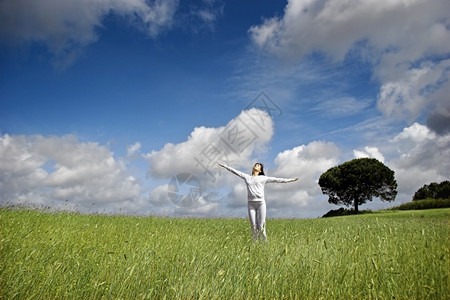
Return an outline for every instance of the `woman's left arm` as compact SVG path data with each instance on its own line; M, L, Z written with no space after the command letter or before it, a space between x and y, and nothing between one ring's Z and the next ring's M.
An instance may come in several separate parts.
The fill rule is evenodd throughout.
M281 178L271 177L267 177L267 183L285 183L294 182L298 180L300 178Z

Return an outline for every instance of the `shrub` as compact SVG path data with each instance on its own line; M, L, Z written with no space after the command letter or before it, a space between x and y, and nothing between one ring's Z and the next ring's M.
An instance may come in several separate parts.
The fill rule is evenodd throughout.
M340 216L344 216L358 214L363 214L370 213L373 211L367 210L360 211L357 213L355 213L355 211L353 208L349 210L341 207L341 208L335 210L331 210L322 216L322 218L333 217Z
M391 208L393 210L421 210L426 209L445 208L449 208L450 206L450 198L446 198L448 199L426 199L418 201L415 201L407 203Z

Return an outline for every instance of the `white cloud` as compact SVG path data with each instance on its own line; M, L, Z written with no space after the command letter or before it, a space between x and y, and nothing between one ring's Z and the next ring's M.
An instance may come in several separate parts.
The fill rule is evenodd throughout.
M275 159L276 166L274 170L270 170L269 176L288 178L300 177L298 182L283 184L270 184L266 185L266 192L268 200L268 206L274 216L302 217L323 215L330 207L326 199L320 197L322 193L318 184L318 180L321 174L330 168L338 164L340 151L334 143L319 141L315 141L306 145L302 145L279 153Z
M201 216L237 215L231 202L228 206L220 192L215 192L215 188L222 189L235 179L217 167L218 162L232 163L237 167L245 165L257 154L262 153L273 134L273 121L266 112L254 108L243 112L225 126L217 128L196 127L186 141L179 144L167 144L159 151L154 151L144 156L150 163L150 172L154 179L161 178L168 180L179 173L190 173L200 178L204 189L202 194L197 197L195 205L184 207L177 207L168 197L169 184L162 184L153 189L148 195L144 194L142 179L137 179L131 175L126 163L131 156L136 156L141 148L141 143L136 143L128 146L126 158L116 158L109 148L92 142L81 142L73 135L59 137L29 136L11 136L6 134L0 138L0 185L2 189L0 200L2 204L13 204L42 205L69 210L118 212L129 213L149 213L176 216L182 215ZM207 164L215 178L209 176L199 162ZM212 156L217 160L209 161ZM220 152L211 151L216 149Z
M249 162L254 161L256 156L265 152L267 143L271 140L273 133L273 120L266 112L256 108L251 108L242 112L224 126L214 128L200 127L194 128L189 137L183 142L176 144L169 143L159 150L154 150L144 155L149 164L148 175L155 179L164 179L170 181L179 174L186 173L199 179L202 190L202 195L196 198L192 206L180 207L172 203L168 193L170 187L166 184L156 188L149 194L149 202L155 205L154 209L160 214L174 215L205 216L234 216L239 215L245 203L246 197L233 197L245 188L240 181L218 166L219 163L229 164L236 168L245 167L250 169ZM236 186L234 191L225 191L232 186ZM187 191L180 191L181 195Z
M415 60L427 53L445 54L449 49L448 37L449 33L446 27L450 5L446 0L434 1L432 6L425 0L412 0L408 1L396 0L353 0L349 1L333 0L289 0L285 10L284 16L268 19L261 25L251 27L249 31L251 37L257 45L282 56L300 58L314 51L321 51L337 60L342 60L355 43L366 40L377 51L391 50L390 53L400 56L398 51L402 51L409 56L405 59Z
M179 0L66 0L42 0L38 1L28 0L0 1L0 37L15 43L25 43L36 42L47 46L50 53L54 56L56 65L61 68L66 67L74 61L84 47L97 41L100 29L104 28L104 19L108 16L119 16L129 24L150 37L155 37L176 26L182 26L186 24L177 24L177 19L185 19L185 16L177 16L179 5ZM199 26L206 26L213 29L217 16L221 14L222 2L208 1L197 6L189 12L187 18L195 17L200 20Z
M377 147L373 147L368 146L364 147L364 150L353 150L353 151L355 158L374 158L378 160L383 163L384 163L385 159L383 155Z
M280 153L275 160L276 167L265 171L268 176L285 177L300 177L298 182L283 184L266 184L266 194L269 217L294 217L301 218L322 216L327 210L334 208L321 196L320 188L317 183L318 177L329 168L335 165L338 161L339 149L332 143L316 141L309 144L297 147ZM219 184L212 189L221 190L219 198L204 198L205 204L186 208L176 208L167 204L167 196L164 192L164 187L158 188L155 194L159 194L162 198L156 197L157 201L165 205L164 211L169 214L178 214L182 212L192 216L223 216L246 217L247 211L247 193L244 182L234 175L226 171L217 177ZM241 170L250 172L253 163L249 159Z
M377 209L386 208L410 201L415 191L426 183L443 181L450 179L450 135L438 135L425 126L418 123L415 123L381 144L372 146L367 146L359 150L354 150L355 157L370 157L378 159L394 171L398 186L399 193L395 202L389 203L376 200L365 205L364 209ZM340 151L334 143L315 141L307 145L303 145L279 153L275 159L276 168L266 173L278 177L300 177L300 182L292 184L267 184L266 189L269 213L274 217L308 217L321 216L328 210L337 208L336 206L328 204L326 196L323 196L317 181L321 174L330 168L339 164ZM380 149L384 149L389 157L388 162Z
M135 143L135 144L127 146L127 157L135 157L139 152L141 148L141 144L138 142Z
M408 152L416 147L426 140L429 139L435 139L436 137L434 133L430 131L427 127L422 125L418 123L414 123L409 127L404 128L402 132L398 134L393 138L391 142L397 145L398 152L402 154Z
M405 70L395 78L384 80L379 93L377 106L381 112L387 116L392 116L403 117L404 119L413 120L417 119L426 108L433 104L446 103L443 101L448 101L448 97L433 97L433 93L442 88L448 89L448 75L450 68L450 60L444 60L437 63L426 62L415 68L410 68Z
M136 27L141 29L151 36L155 36L171 26L178 4L178 0L158 0L154 1L136 0L127 1L119 0L67 0L63 1L55 0L42 0L38 1L28 0L0 1L0 36L17 43L37 42L46 45L51 53L55 58L60 67L64 67L71 63L77 56L79 51L85 46L97 41L99 37L99 29L103 27L103 19L111 14L123 17Z
M426 126L416 123L411 126L406 128L400 133L393 138L390 142L396 146L398 155L389 162L389 166L396 172L396 176L399 186L399 192L411 195L426 183L437 182L450 179L450 135L438 135L428 129Z
M242 111L240 115L229 122L226 126L215 128L198 127L194 129L186 141L178 144L167 143L160 151L153 151L144 155L149 164L149 174L157 178L170 178L180 173L191 173L203 178L210 176L204 172L216 172L219 162L232 163L237 167L242 166L250 160L253 154L263 151L266 143L269 142L273 134L273 122L270 116L265 112L255 108L246 111Z
M159 186L152 190L149 196L149 202L154 205L159 207L164 206L171 205L171 203L168 194L169 188L169 184L167 184Z
M74 136L54 137L32 136L10 136L6 134L0 138L0 184L2 188L1 203L18 203L32 205L47 205L53 207L66 205L76 207L81 211L94 210L100 210L117 211L123 208L132 211L142 206L140 195L141 191L139 182L128 173L124 163L114 158L113 154L107 148L96 143L81 143Z
M250 172L252 164L258 159L258 148L270 141L273 134L271 118L263 111L253 109L251 115L244 111L225 126L216 128L196 128L185 142L178 144L168 144L159 151L154 151L146 155L150 168L150 174L168 181L153 188L149 195L144 195L142 180L133 177L125 164L125 159L116 158L108 148L97 143L79 142L75 136L52 137L34 136L11 136L7 134L0 137L0 203L45 205L68 210L134 213L151 213L157 215L209 217L229 216L246 218L246 188L241 179L222 169L213 170L214 180L210 178L194 159L208 146L214 144L232 158L230 165L241 170ZM321 174L330 168L339 164L341 150L333 142L315 141L305 145L301 145L278 153L274 160L274 167L266 169L266 175L287 178L300 177L298 182L283 184L267 184L266 191L269 218L280 217L318 217L337 206L328 204L326 196L322 195L318 181ZM371 145L355 151L355 156L374 157L382 160L384 152L389 158L385 164L395 171L399 194L397 201L388 204L376 201L363 207L374 209L384 208L411 200L413 193L425 183L438 182L450 178L450 135L438 135L425 126L415 123L394 136L383 145ZM182 172L189 172L200 179L203 191L194 204L187 207L177 207L168 195L170 178ZM237 155L219 139L235 125L243 121L254 122L256 116L265 126L261 128L255 123L251 123L261 130L257 140ZM137 143L129 147L129 153L134 153L140 148Z
M340 152L336 145L331 142L314 141L306 145L302 145L289 150L286 150L278 154L275 159L276 168L274 171L275 176L294 177L306 178L306 182L309 179L308 185L311 186L312 182L317 179L318 175L337 163Z
M270 140L273 133L271 118L264 112L253 108L250 112L243 111L237 118L230 121L226 127L208 128L203 127L195 128L187 140L178 144L168 144L158 151L153 151L146 155L150 169L149 173L153 176L170 180L171 177L180 173L187 172L199 177L206 192L211 191L212 196L206 195L202 198L204 202L187 208L176 207L170 200L167 194L168 188L166 184L155 189L150 196L150 200L160 207L159 211L172 215L183 213L194 216L200 216L204 213L210 216L246 216L246 190L244 182L234 175L222 169L214 170L215 182L206 176L196 160L208 145L215 145L228 156L229 164L235 168L250 172L252 165L257 159L259 148ZM311 215L318 216L323 214L331 207L326 200L319 201L321 190L317 183L319 176L329 168L337 164L340 151L334 143L316 141L309 144L296 147L278 154L274 161L276 166L273 170L266 170L267 175L287 178L300 177L298 182L286 184L268 184L266 188L270 217L307 217ZM236 124L241 124L240 120L258 133L258 137L253 144L236 154L224 144L220 137ZM264 131L253 122L257 119L261 120L260 124L265 124ZM212 165L216 166L220 160L214 160Z
M446 0L435 0L431 6L428 0L350 0L346 1L336 0L289 0L283 16L267 19L261 24L250 28L249 33L255 45L286 60L299 60L311 53L320 52L335 61L342 61L348 55L373 63L373 77L378 80L381 86L378 98L378 109L388 117L404 118L412 122L429 109L433 109L429 123L438 132L450 130L443 120L448 119L448 92L450 84L448 80L449 64L447 57L450 52L450 2Z
M359 150L353 150L355 158L367 157L376 158L385 164L395 172L395 177L398 184L398 193L397 200L388 206L395 206L405 202L410 202L414 193L425 184L433 182L439 182L450 179L450 134L444 135L437 134L426 126L418 123L414 123L392 137L379 140L377 146L367 146ZM386 208L388 204L374 203L370 206L374 209Z

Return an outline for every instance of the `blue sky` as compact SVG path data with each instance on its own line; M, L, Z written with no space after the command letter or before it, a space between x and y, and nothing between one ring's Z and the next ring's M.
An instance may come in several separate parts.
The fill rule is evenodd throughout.
M395 171L400 193L394 203L373 202L365 207L376 209L410 201L414 192L425 184L450 179L450 109L448 76L450 68L450 2L443 0L430 3L423 0L399 1L322 0L310 1L152 1L136 0L66 1L44 0L37 4L30 0L0 2L0 159L1 201L84 211L122 212L182 216L246 216L245 191L241 181L215 167L224 156L235 167L248 172L255 161L263 161L269 174L281 177L300 177L299 183L267 187L269 217L317 217L336 207L328 204L317 183L318 177L329 168L356 157L375 157ZM191 206L176 206L168 195L171 179L181 173L192 174L203 189ZM244 124L252 141L236 153L223 145L223 132ZM213 148L221 152L206 169L197 162L206 158L204 150Z

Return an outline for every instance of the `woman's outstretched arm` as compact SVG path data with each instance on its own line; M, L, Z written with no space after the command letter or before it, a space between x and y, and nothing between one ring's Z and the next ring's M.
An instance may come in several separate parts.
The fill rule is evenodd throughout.
M233 168L226 165L220 163L219 166L220 166L226 169L236 175L242 178L244 178L248 175L244 173Z
M268 178L267 182L270 183L285 183L294 182L298 180L300 178L282 178L270 177L266 177Z

